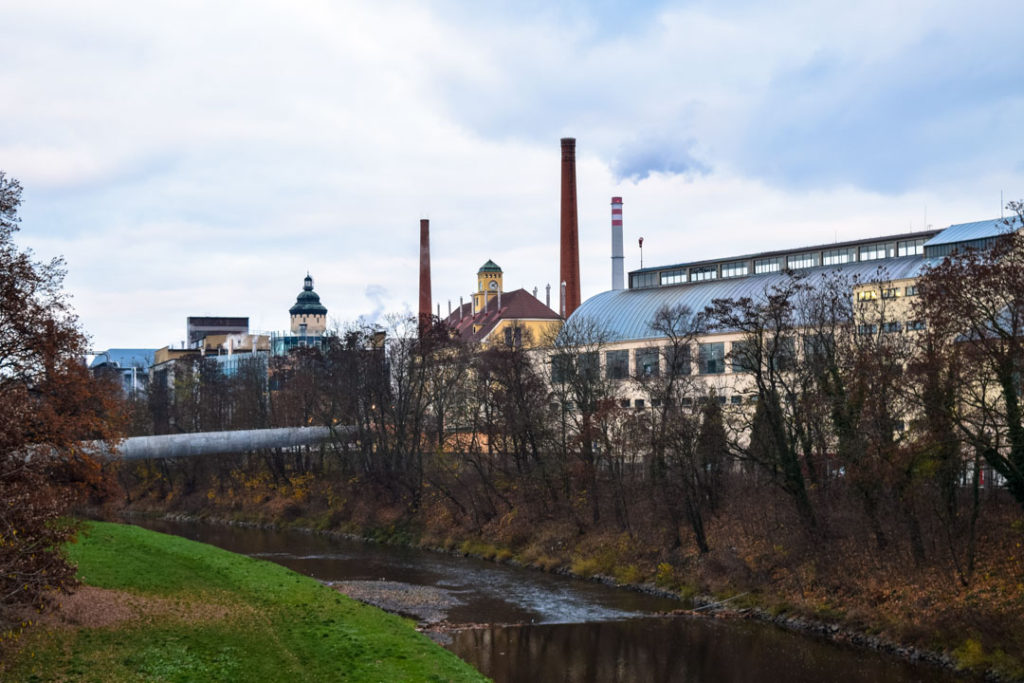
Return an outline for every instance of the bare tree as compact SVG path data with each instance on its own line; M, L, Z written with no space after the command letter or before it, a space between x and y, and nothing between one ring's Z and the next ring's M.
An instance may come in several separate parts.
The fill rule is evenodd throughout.
M1009 202L1013 217L1007 221L1008 232L986 250L969 249L948 257L927 271L919 280L918 315L934 332L953 342L952 351L963 359L957 365L971 371L961 375L957 395L960 409L954 412L957 428L963 437L1006 482L1007 489L1024 508L1024 409L1021 404L1021 360L1024 356L1024 235L1018 232L1024 220L1024 202Z
M817 516L809 494L800 451L806 440L806 416L801 411L801 388L795 368L795 343L799 327L796 312L797 295L806 288L800 277L793 276L768 288L756 298L745 297L737 300L715 300L705 312L710 329L742 333L743 339L734 352L734 360L752 377L757 403L747 441L735 440L733 446L740 457L755 463L771 476L790 497L802 524L809 531L816 531L818 525Z

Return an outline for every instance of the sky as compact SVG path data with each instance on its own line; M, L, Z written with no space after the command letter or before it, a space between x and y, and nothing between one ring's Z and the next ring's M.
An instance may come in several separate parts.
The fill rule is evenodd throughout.
M444 312L472 293L477 269L490 258L503 267L505 289L558 287L560 137L576 137L582 298L610 289L610 197L624 197L625 269L640 267L639 236L646 267L856 239L998 217L1002 201L1024 198L1024 47L1015 32L1024 18L1020 1L697 2L376 0L208 1L0 0L0 168L24 185L19 244L44 259L63 255L68 269L65 286L95 349L179 344L189 315L249 316L251 330L282 331L307 271L336 325L417 310L419 219L430 218L434 298Z

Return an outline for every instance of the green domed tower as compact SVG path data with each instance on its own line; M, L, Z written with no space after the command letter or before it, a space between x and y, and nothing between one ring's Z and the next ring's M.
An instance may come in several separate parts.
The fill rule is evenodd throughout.
M326 319L327 309L320 301L320 296L313 291L313 279L308 273L304 280L303 291L298 294L296 302L289 310L291 318L291 330L294 335L321 335L326 329Z

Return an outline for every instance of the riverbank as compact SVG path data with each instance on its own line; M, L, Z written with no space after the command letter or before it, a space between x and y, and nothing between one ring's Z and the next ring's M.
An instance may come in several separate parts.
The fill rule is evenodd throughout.
M793 600L793 596L771 592L770 587L748 585L745 590L729 588L706 592L707 587L682 583L679 567L656 566L655 571L634 569L627 572L615 571L616 566L636 567L643 557L642 548L631 548L616 538L600 540L592 537L577 538L574 543L557 537L551 529L538 528L530 541L517 547L500 545L503 539L497 533L487 540L459 540L449 528L449 535L439 540L438 536L406 524L373 527L360 534L350 529L315 528L306 517L296 516L282 523L255 515L234 514L233 518L216 517L209 510L203 515L171 514L170 518L195 519L245 526L299 530L332 536L412 546L458 555L468 555L519 566L526 566L662 595L672 595L699 613L723 618L748 619L770 622L782 628L830 640L888 653L910 661L926 662L942 668L969 671L992 680L1012 681L1022 679L1012 654L1001 651L949 647L946 643L963 641L969 630L961 631L958 640L942 639L926 629L927 619L919 619L917 631L902 630L899 624L864 610L840 610L835 603L815 606ZM572 560L603 546L604 556L590 555L589 561ZM383 605L413 616L416 612L401 605ZM538 539L543 539L549 552L537 554ZM447 629L449 624L440 623L427 629ZM911 586L913 577L908 577L905 586ZM414 602L424 598L416 594Z
M258 681L303 680L437 680L478 681L486 679L462 661L415 631L411 622L361 604L309 578L272 563L237 555L214 547L126 525L90 521L68 551L83 585L76 593L61 598L59 606L24 635L18 653L3 674L3 680L87 680L126 681L147 678L163 680L235 680Z

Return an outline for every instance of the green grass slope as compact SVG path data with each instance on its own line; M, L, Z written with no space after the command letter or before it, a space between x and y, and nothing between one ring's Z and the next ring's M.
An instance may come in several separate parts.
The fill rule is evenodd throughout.
M79 578L87 585L129 593L134 607L131 617L108 627L54 627L30 636L4 680L139 681L477 681L485 679L461 660L415 631L410 622L358 603L310 579L278 565L230 553L211 546L130 526L90 522L68 553L78 566Z

